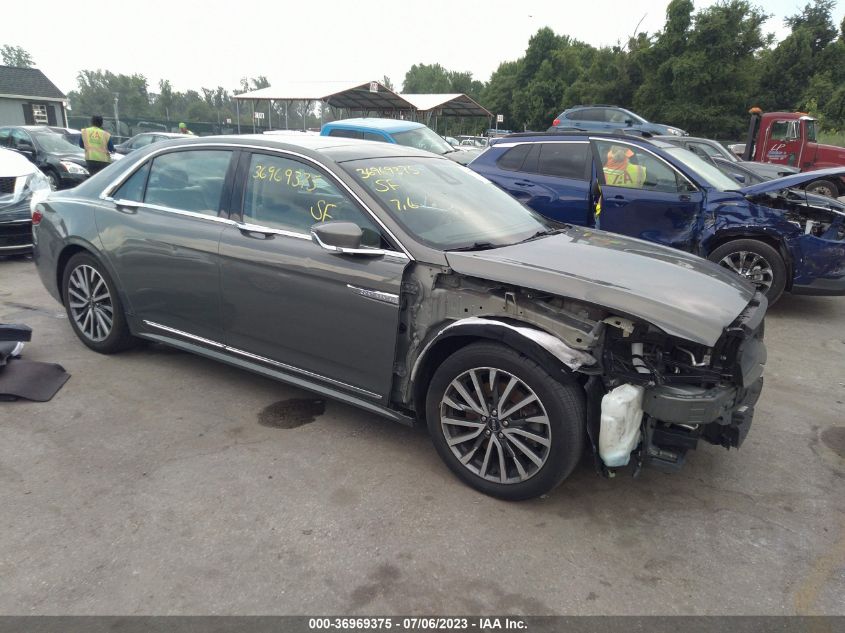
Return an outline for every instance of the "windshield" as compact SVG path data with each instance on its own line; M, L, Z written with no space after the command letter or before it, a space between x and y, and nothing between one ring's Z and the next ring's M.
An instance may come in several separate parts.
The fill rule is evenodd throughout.
M343 163L342 167L376 198L387 213L401 225L407 232L426 245L443 250L471 247L477 243L481 248L515 243L551 229L543 219L486 179L472 171L454 162L440 159L407 157L366 159Z
M400 132L391 133L391 135L398 144L428 151L441 155L455 150L432 130L427 127L421 127L416 129Z
M738 190L739 183L724 174L715 166L706 162L702 159L690 151L686 149L678 147L664 150L670 154L695 174L699 180L703 180L705 184L720 191Z
M37 145L45 152L59 154L72 153L81 154L83 149L70 143L62 136L58 134L42 134L32 134Z

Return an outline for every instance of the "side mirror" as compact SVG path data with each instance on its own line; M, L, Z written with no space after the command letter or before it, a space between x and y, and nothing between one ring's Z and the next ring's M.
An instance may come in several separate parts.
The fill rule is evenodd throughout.
M735 173L732 174L735 180L741 184L745 184L746 182L746 177L743 175Z
M634 123L632 119L627 119L623 122L625 122L626 126L630 127L633 126Z
M15 149L20 153L26 156L32 160L34 159L36 154L34 146L30 142L19 141Z
M315 225L311 229L311 236L313 241L323 249L340 254L357 255L375 257L385 255L385 250L370 248L362 248L363 230L356 224L351 222L337 221L333 221Z

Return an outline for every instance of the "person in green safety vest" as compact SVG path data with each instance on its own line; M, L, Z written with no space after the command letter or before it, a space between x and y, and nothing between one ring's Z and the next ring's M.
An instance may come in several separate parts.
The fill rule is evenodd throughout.
M635 153L625 146L612 145L608 151L603 169L606 184L610 186L617 186L637 188L642 188L646 179L646 170L645 166L630 163L629 160Z
M194 135L194 133L188 129L186 124L183 122L179 122L178 127L179 133L189 135Z
M88 171L92 175L103 169L111 163L111 154L114 150L114 145L110 134L102 129L103 123L103 118L99 115L93 115L91 121L91 126L81 130L81 136L79 142L79 146L85 150L85 158Z

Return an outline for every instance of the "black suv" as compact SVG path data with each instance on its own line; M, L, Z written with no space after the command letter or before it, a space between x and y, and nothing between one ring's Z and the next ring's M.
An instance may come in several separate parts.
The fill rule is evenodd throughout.
M24 155L36 165L50 181L51 189L61 189L74 187L88 178L83 149L72 144L61 134L55 132L46 126L15 126L0 128L0 146L17 151Z

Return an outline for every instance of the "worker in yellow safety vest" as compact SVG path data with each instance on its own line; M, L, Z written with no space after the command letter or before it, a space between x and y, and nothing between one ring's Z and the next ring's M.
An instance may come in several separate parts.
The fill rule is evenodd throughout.
M636 188L642 188L646 179L646 167L630 163L629 160L635 153L624 146L613 145L608 152L603 169L606 185Z
M91 127L82 129L79 144L85 151L85 157L88 171L92 175L103 169L111 163L111 157L110 153L114 151L114 146L109 133L102 129L103 123L103 118L99 115L93 115L91 121Z

